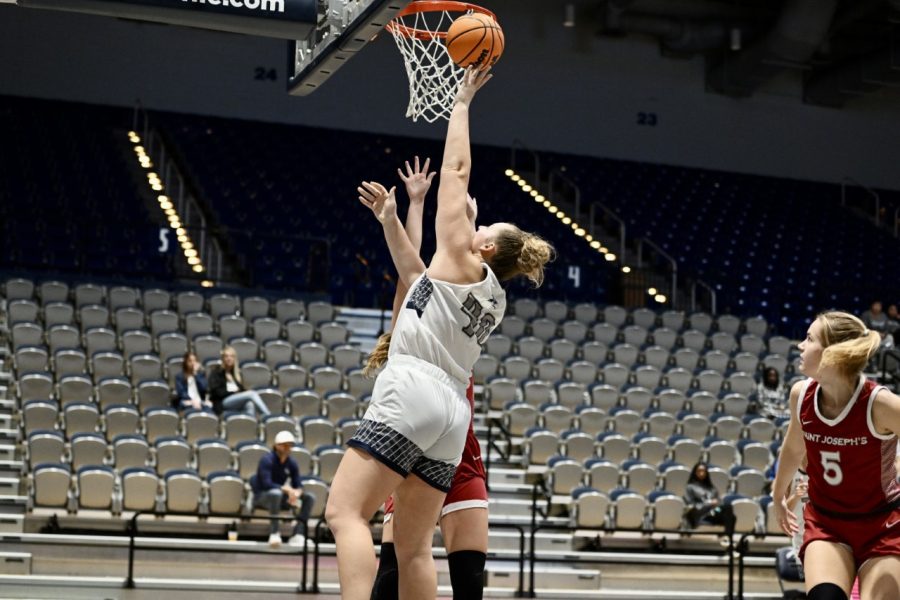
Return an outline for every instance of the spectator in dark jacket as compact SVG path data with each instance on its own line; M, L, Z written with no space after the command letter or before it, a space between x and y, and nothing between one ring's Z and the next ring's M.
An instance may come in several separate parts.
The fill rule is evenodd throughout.
M250 481L253 492L254 507L268 509L270 515L277 516L281 510L292 510L297 518L289 544L293 546L301 546L305 541L306 524L315 500L314 496L304 491L301 483L298 465L290 454L295 442L294 436L288 431L281 431L275 437L273 451L260 459L257 471ZM279 520L273 518L270 522L269 546L278 547L281 543Z
M174 407L179 411L190 410L211 410L213 406L211 401L207 398L208 384L197 356L192 352L186 352L183 358L182 371L175 375L175 392L173 400Z
M221 365L215 365L211 370L209 376L209 395L216 413L221 414L225 411L241 411L253 415L258 413L269 416L270 412L258 393L253 390L245 390L243 386L235 349L227 345L221 352Z
M706 463L698 462L694 467L688 481L684 497L687 512L686 516L691 527L707 524L717 525L723 523L722 507L718 491L710 480Z

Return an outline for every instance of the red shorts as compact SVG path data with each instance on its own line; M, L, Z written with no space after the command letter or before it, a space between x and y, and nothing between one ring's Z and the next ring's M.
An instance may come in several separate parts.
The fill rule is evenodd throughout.
M488 508L488 500L485 469L481 458L480 445L470 426L460 464L458 466L449 491L445 498L440 517L452 512L472 508ZM393 499L391 495L385 504L384 523L389 522L393 512Z
M809 543L821 540L841 544L851 550L858 571L867 560L882 556L900 556L900 507L892 511L856 519L841 519L828 516L816 511L811 503L807 503L804 512L804 535L800 553L801 561Z

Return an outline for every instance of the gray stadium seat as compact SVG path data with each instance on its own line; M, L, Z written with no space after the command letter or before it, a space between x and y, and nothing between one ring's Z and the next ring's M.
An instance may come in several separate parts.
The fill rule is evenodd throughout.
M97 405L93 403L70 403L65 405L63 413L64 417L66 438L70 438L77 433L88 433L95 432L99 426L100 416Z
M205 302L205 298L199 293L192 291L184 291L176 294L175 307L179 316L185 317L189 314L199 312L203 310Z
M259 296L248 296L243 299L242 306L242 314L251 322L258 318L267 317L269 314L270 304L268 300Z
M292 417L299 418L307 416L319 416L322 412L322 400L320 395L312 389L297 389L290 393L287 400L288 402L289 412Z
M79 509L107 510L118 513L115 495L116 475L114 470L104 465L83 466L77 470L76 483L76 496Z
M325 482L330 484L339 465L344 455L344 449L338 445L325 445L316 449L317 476Z
M308 321L302 320L292 320L286 324L287 341L295 348L304 343L314 341L315 333L315 326Z
M19 398L24 403L33 400L47 400L54 397L53 390L53 380L49 373L27 373L19 377L16 387Z
M573 489L582 485L584 473L583 468L580 462L569 457L565 456L557 456L551 458L548 462L548 485L552 494L563 495L570 495Z
M558 451L559 439L558 434L540 427L534 427L525 432L525 438L523 444L523 454L527 465L545 465L552 456L556 455Z
M50 280L42 282L38 289L38 295L45 306L49 303L53 303L68 302L69 294L69 286L63 282Z
M178 434L180 426L180 421L179 414L173 409L169 407L152 407L144 412L144 416L145 432L147 440L152 444L160 438L174 436Z
M44 326L48 329L56 325L64 325L71 326L74 322L74 308L71 304L64 302L53 302L44 305L43 312Z
M91 465L100 465L104 464L108 454L108 446L104 437L97 433L90 433L86 432L73 435L70 439L71 467L76 470L84 466Z
M119 471L132 467L142 467L147 465L150 457L150 451L149 446L146 440L143 436L131 433L117 436L112 443L112 451L115 467Z
M32 506L39 507L68 508L70 500L71 472L67 465L56 462L40 464L35 467L33 473L33 487L30 496Z
M122 489L122 506L124 511L147 511L156 509L157 496L159 485L159 479L152 469L147 468L135 467L123 471L121 475Z
M111 287L108 292L107 303L111 310L115 311L124 307L133 307L137 306L139 298L138 292L135 288L124 286Z
M24 427L24 432L26 436L35 431L42 430L52 430L56 428L58 422L59 414L58 406L56 402L48 400L32 400L24 403L22 409L22 416Z
M294 349L290 344L283 340L270 340L263 345L263 358L270 369L275 369L281 366L289 365L294 362Z
M59 463L63 461L63 457L65 450L65 440L61 432L53 430L37 430L29 434L27 440L27 450L28 462L32 468L43 463Z
M210 472L207 477L209 498L209 514L240 514L244 501L244 483L237 472L229 470Z
M648 504L647 499L644 495L627 490L614 490L611 495L611 512L613 516L613 525L618 529L643 529L645 525L645 521Z
M197 513L199 511L202 488L202 480L194 470L173 470L165 475L165 489L166 507L169 512Z
M578 303L573 309L573 315L575 319L585 324L589 325L595 322L598 317L598 309L596 305L592 303Z
M276 319L283 325L291 321L305 317L306 309L305 305L302 301L288 298L276 300L274 310Z
M241 478L245 480L249 480L250 476L257 472L259 461L271 450L260 442L254 440L250 440L239 443L236 448L239 471Z
M252 320L253 338L257 344L262 345L266 342L280 338L281 332L281 323L275 319L267 316L262 316ZM323 344L327 347L331 346L328 344Z
M589 488L578 488L572 491L572 519L575 527L590 528L600 528L607 526L607 517L610 505L608 496L597 489Z
M588 482L590 486L602 492L607 493L621 485L621 472L620 467L617 463L601 458L596 458L588 461L585 464Z
M171 305L171 297L168 291L154 288L144 290L142 297L142 305L145 313L149 315L155 311L169 309Z
M196 445L196 454L197 470L201 477L205 477L215 471L229 470L232 468L233 458L232 453L227 443L223 440L216 438L207 438L209 439L199 440Z

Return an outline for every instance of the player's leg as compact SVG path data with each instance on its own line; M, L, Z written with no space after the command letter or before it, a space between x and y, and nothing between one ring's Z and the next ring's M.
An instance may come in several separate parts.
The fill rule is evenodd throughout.
M445 493L426 482L415 474L411 474L397 489L394 496L395 505L394 526L395 547L399 566L399 598L406 600L425 600L436 597L437 581L432 549L434 527L438 520L443 502Z
M852 553L848 547L837 543L821 540L816 540L809 543L805 550L803 561L807 595L810 600L846 600L849 596L856 573L855 565Z
M449 512L441 518L441 527L447 553L454 600L481 600L483 593L484 571L488 541L488 511L486 507L475 507Z
M900 555L875 557L865 562L859 570L860 584L860 597L869 600L884 600L900 598Z
M345 454L334 477L326 507L326 520L335 537L342 597L346 600L361 600L369 598L376 570L374 548L368 521L391 492L403 481L403 477L368 454L354 447L350 447Z
M389 499L385 514L386 520L383 526L382 535L381 551L375 580L370 600L398 600L398 567L393 534L393 501Z

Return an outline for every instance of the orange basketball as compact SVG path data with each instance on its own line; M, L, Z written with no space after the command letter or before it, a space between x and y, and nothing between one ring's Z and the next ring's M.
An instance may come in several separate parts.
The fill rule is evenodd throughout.
M446 40L446 46L449 54L454 63L463 68L474 66L481 68L494 65L502 54L505 46L505 40L502 30L498 24L491 16L476 12L463 15L457 18L448 29Z

